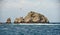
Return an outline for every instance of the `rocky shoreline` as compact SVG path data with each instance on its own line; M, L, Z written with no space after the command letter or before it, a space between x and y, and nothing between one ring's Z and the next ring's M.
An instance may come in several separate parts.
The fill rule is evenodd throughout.
M14 23L49 23L49 20L47 19L48 18L43 15L39 13L33 12L35 11L31 11L23 18L24 17L15 18ZM11 23L11 18L8 18L6 21L6 23Z

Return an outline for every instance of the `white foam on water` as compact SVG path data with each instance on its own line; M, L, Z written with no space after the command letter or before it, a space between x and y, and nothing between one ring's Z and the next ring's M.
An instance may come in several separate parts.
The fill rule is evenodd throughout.
M49 24L43 23L44 24L40 23L36 24L38 23L21 23L19 24L11 24L14 25L60 25L60 24Z

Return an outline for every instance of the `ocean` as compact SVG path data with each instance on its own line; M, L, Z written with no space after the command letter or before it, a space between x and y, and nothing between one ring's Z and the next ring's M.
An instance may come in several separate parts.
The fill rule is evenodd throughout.
M0 35L60 35L60 24L16 24L10 23L12 24L0 24Z

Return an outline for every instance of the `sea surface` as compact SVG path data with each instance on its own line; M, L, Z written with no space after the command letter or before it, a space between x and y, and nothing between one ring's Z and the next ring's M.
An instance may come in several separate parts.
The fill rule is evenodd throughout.
M30 24L31 25L27 24L23 25L25 24L15 24L11 23L13 24L0 24L0 35L60 35L60 24L36 24L38 25L34 24L36 25Z

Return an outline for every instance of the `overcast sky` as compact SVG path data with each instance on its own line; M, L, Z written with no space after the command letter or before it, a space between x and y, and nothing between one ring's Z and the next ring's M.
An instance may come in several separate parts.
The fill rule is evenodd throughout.
M12 21L13 22L16 17L18 17L23 16L23 17L27 15L28 12L33 11L40 13L44 15L48 18L50 22L60 22L60 14L59 16L60 12L60 9L59 11L60 7L59 8L60 4L60 0L0 0L0 21L5 22L7 18L11 17Z

